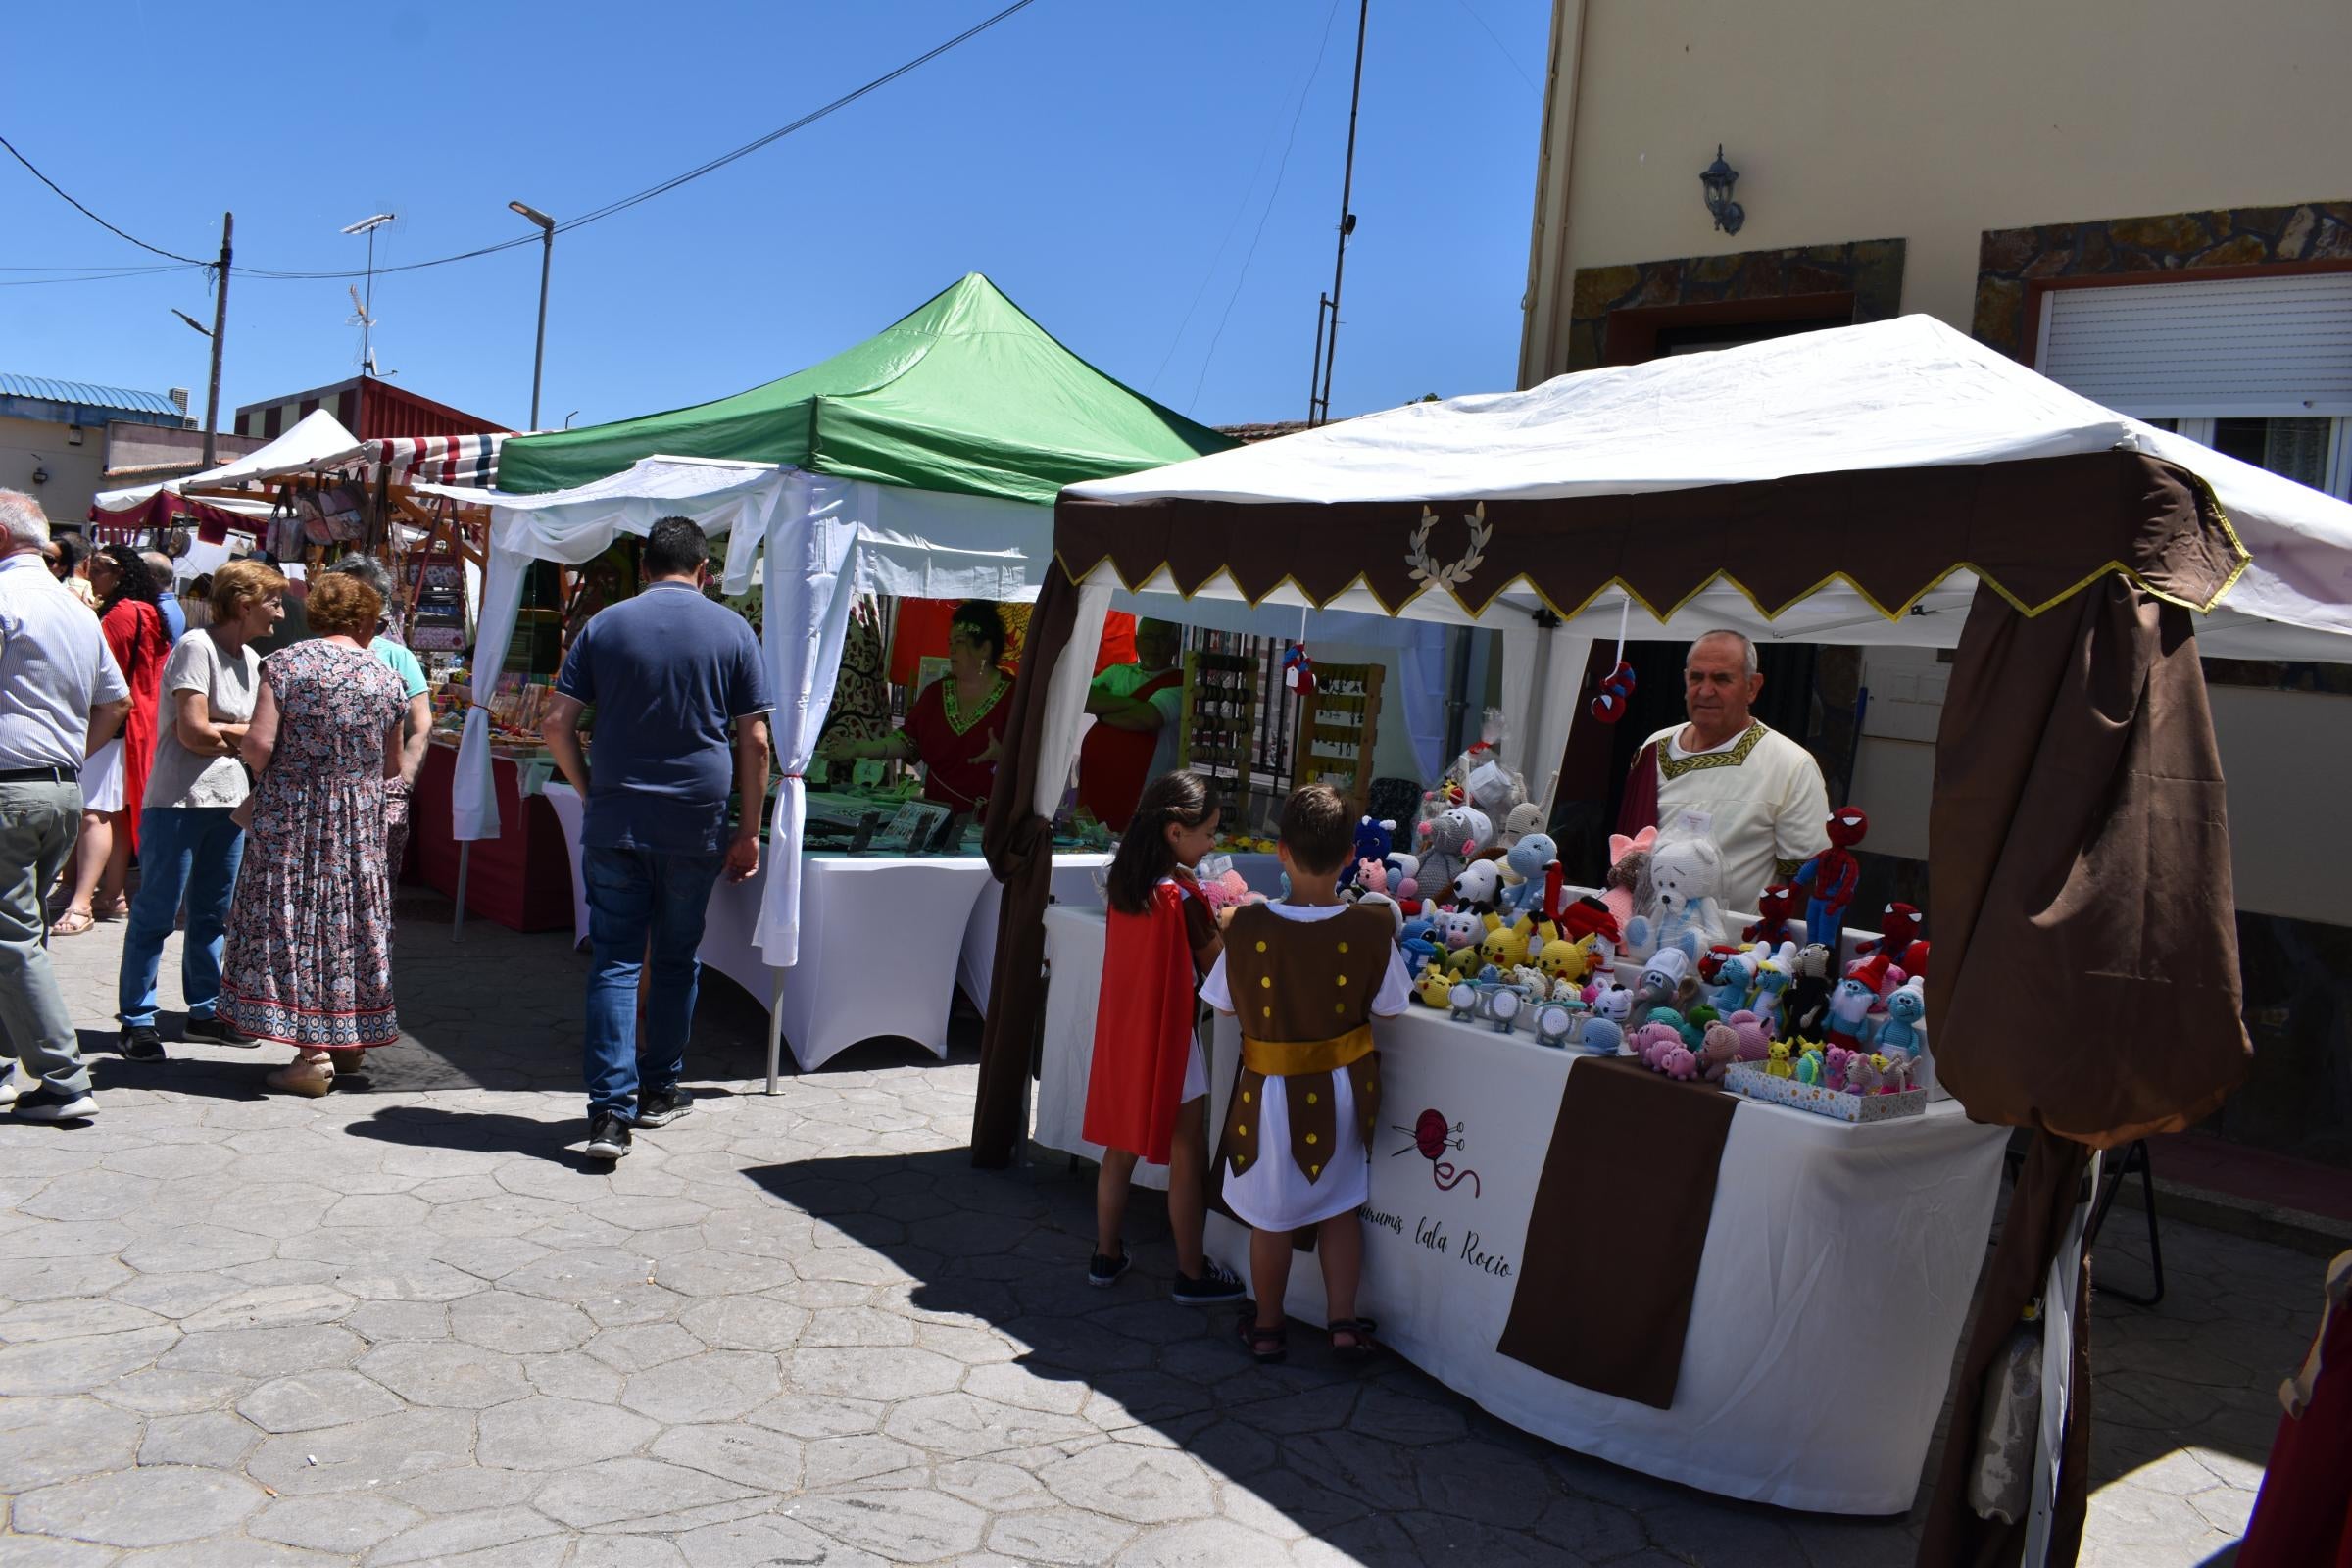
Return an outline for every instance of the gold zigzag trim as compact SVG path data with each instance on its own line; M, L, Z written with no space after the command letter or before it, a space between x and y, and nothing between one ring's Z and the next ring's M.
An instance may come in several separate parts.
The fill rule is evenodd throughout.
M1669 758L1667 742L1660 742L1655 749L1661 780L1671 781L1696 770L1740 766L1767 733L1762 722L1755 722L1727 750L1699 754L1680 759Z

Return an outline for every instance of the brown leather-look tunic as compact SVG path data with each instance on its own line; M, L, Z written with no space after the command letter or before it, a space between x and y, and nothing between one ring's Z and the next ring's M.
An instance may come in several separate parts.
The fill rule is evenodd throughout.
M1238 909L1226 932L1224 955L1228 986L1243 1038L1243 1065L1222 1132L1218 1158L1237 1174L1258 1158L1258 1123L1267 1076L1285 1076L1292 1158L1310 1181L1319 1178L1336 1134L1336 1098L1311 1082L1341 1070L1348 1073L1366 1146L1377 1120L1379 1094L1377 1054L1370 1047L1371 1005L1388 971L1395 930L1391 917L1379 907L1353 908L1320 921L1289 921L1262 905Z

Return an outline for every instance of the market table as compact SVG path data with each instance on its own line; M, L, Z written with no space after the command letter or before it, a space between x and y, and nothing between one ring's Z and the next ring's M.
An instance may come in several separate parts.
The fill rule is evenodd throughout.
M979 857L912 857L817 852L803 856L800 960L791 968L771 968L753 944L768 864L741 884L720 879L713 889L699 956L704 964L730 979L770 1006L796 1060L806 1071L865 1039L908 1038L943 1057L958 968L976 952L983 956L976 1002L986 1006L987 958L993 955L1001 887ZM588 919L580 849L581 804L576 792L560 782L549 785L544 797L556 814L571 861L575 942L587 939ZM1055 856L1055 896L1093 903L1092 870L1108 862L1105 855Z
M461 858L470 860L466 877L466 912L522 932L562 929L566 918L564 831L545 807L532 799L547 764L519 763L511 758L493 757L491 766L501 827L497 837L472 842L469 857L453 833L452 789L457 748L437 736L428 748L412 796L411 853L424 882L453 900L459 890Z
M1972 1124L1955 1102L1932 1104L1926 1115L1857 1127L1781 1105L1736 1101L1722 1154L1672 1406L1660 1409L1564 1382L1497 1351L1528 1243L1535 1185L1571 1072L1610 1070L1608 1063L1418 1008L1379 1026L1384 1102L1374 1139L1360 1304L1394 1350L1500 1418L1576 1450L1724 1495L1810 1510L1861 1514L1900 1513L1912 1504L1989 1233L2008 1129ZM1104 929L1100 911L1053 907L1044 916L1052 977L1033 1137L1046 1148L1100 1156L1081 1132ZM1219 1016L1210 1045L1211 1129L1220 1126L1240 1049L1233 1019ZM1291 1274L1289 1312L1307 1324L1324 1319L1320 1273L1303 1257ZM1208 1250L1247 1278L1248 1231L1212 1213ZM1620 1185L1590 1195L1595 1204L1642 1204L1645 1172L1628 1168ZM1416 1145L1415 1127L1432 1111L1447 1142L1434 1160ZM1165 1188L1165 1167L1140 1166L1137 1179Z

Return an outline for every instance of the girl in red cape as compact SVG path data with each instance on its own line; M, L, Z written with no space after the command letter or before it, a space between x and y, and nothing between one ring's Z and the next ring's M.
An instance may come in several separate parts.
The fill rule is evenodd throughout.
M1204 1258L1207 1073L1198 1031L1198 984L1222 950L1218 926L1191 873L1215 841L1219 811L1206 780L1181 769L1162 776L1147 787L1108 872L1105 956L1083 1129L1085 1140L1104 1147L1098 1182L1098 1250L1090 1262L1090 1284L1108 1288L1132 1266L1120 1233L1134 1170L1139 1158L1169 1166L1168 1212L1179 1263L1173 1298L1182 1305L1238 1301L1242 1282Z

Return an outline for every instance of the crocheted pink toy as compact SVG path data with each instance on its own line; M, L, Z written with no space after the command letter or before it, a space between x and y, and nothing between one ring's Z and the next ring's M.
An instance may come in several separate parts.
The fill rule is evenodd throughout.
M1615 919L1621 933L1635 913L1647 910L1651 893L1648 874L1650 852L1656 841L1657 829L1651 825L1631 838L1613 833L1610 837L1610 868L1601 900Z
M1681 1080L1691 1080L1699 1074L1699 1060L1679 1042L1661 1053L1656 1068L1668 1077Z

